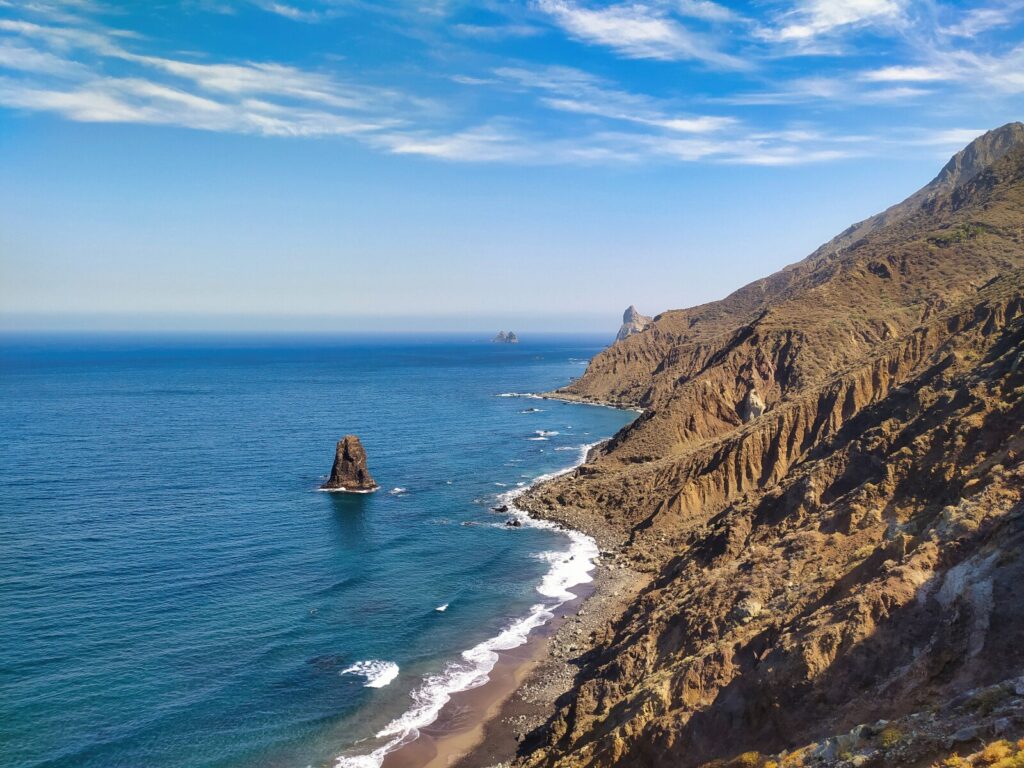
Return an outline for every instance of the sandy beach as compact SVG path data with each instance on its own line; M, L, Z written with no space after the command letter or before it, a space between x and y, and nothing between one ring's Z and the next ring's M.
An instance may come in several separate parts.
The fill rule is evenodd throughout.
M598 521L577 519L561 522L596 538L603 551L593 575L593 582L578 586L579 597L561 606L554 619L536 631L525 645L502 653L485 686L454 695L431 726L423 730L419 738L385 757L384 768L485 768L510 764L523 740L551 716L560 697L572 688L581 658L606 636L612 623L646 584L649 576L632 569L617 553L621 543L616 533Z

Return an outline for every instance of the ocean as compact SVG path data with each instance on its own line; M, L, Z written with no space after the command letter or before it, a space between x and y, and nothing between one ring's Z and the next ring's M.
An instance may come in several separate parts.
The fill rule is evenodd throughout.
M576 464L588 446L613 434L636 415L608 408L500 395L548 390L576 376L608 339L576 336L525 337L519 345L494 345L485 337L11 337L0 341L0 766L101 768L378 766L385 753L429 723L452 692L481 684L500 649L514 647L584 580L595 549L589 538L535 523L513 528L492 508L537 479ZM349 432L360 435L381 490L368 496L317 492L331 467L336 441Z

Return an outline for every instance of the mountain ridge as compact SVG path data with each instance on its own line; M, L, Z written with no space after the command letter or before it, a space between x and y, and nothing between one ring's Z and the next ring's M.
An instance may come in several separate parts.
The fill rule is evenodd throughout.
M648 585L579 662L579 676L554 717L528 739L519 760L529 766L697 765L757 752L749 766L815 752L817 764L842 766L836 739L863 765L916 765L957 745L944 742L956 722L977 726L976 737L996 736L992 718L945 706L983 690L1003 691L1002 724L1024 737L1024 698L1011 692L1024 671L1024 651L1012 643L1024 630L1024 557L1015 545L1024 530L1024 234L1024 125L1015 122L980 137L954 156L928 186L886 211L846 230L810 256L717 302L662 313L644 330L617 342L593 359L584 375L554 396L640 407L646 410L576 471L530 491L522 501L536 514L584 528L607 527L619 534L614 560L648 576ZM928 723L886 747L870 727L851 741L850 730L879 720Z

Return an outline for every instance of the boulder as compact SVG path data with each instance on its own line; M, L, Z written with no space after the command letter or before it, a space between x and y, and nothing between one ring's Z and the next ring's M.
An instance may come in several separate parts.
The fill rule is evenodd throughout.
M337 443L335 459L329 479L320 488L324 490L357 493L367 493L377 490L378 486L368 471L366 453L358 437L354 435L346 435Z

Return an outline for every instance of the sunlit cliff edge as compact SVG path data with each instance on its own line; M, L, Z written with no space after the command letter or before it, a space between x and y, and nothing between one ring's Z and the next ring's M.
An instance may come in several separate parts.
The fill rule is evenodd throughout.
M982 765L979 749L1005 738L1010 761L1024 732L1024 207L1024 125L1013 122L978 139L954 157L931 183L900 204L845 231L802 261L707 305L665 312L595 357L582 377L554 395L644 408L644 413L576 470L530 492L522 502L539 515L577 523L589 518L620 531L623 545L608 558L645 572L650 584L579 660L579 677L549 722L524 740L518 760L528 766L939 765L959 753Z

